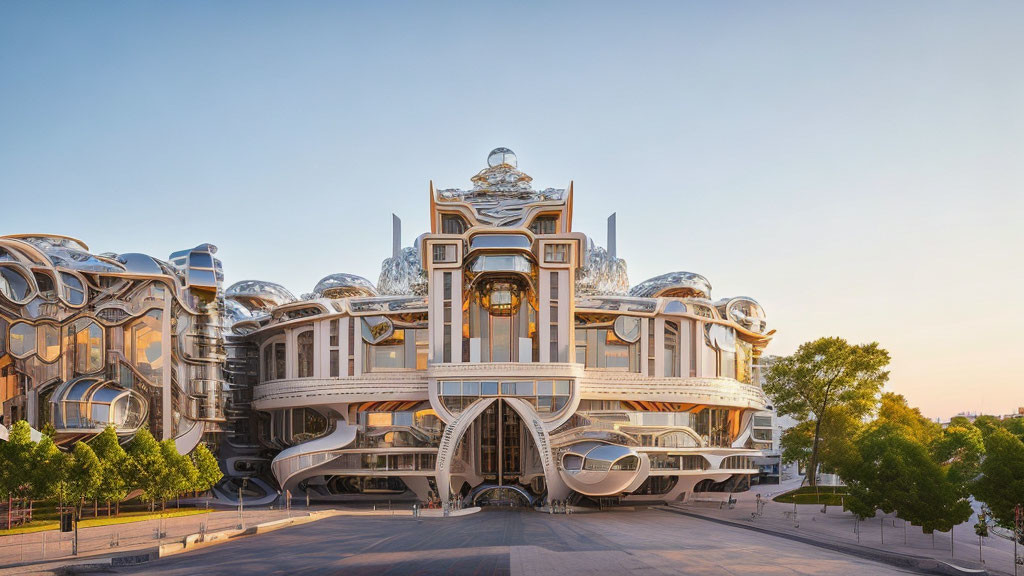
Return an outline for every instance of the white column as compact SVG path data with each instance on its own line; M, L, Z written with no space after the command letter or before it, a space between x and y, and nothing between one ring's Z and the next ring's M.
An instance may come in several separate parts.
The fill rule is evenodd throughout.
M695 371L696 372L695 377L704 377L704 339L703 337L704 323L699 321L694 321L693 325L694 329L694 333L693 352L696 356Z
M551 362L550 353L550 325L551 321L550 314L550 278L548 270L541 268L539 275L538 319L539 345L538 361L542 363Z
M348 372L348 338L350 317L344 317L339 319L339 376L352 376Z
M353 349L354 355L354 371L353 376L363 375L363 362L364 342L362 336L362 320L358 317L354 317L350 320L356 324L354 324L355 328L353 336L355 341L355 344Z
M665 322L664 318L659 317L654 319L655 325L655 367L655 377L664 377L664 362L665 348L664 344L665 326Z
M571 350L568 349L570 332L573 328L573 320L571 316L571 312L570 299L572 291L569 282L569 270L560 270L558 273L558 284L559 288L558 293L558 332L559 358L553 361L558 361L564 358L568 361Z
M654 319L646 318L641 318L641 334L640 338L641 358L640 372L642 376L654 376L648 373L650 353L649 339L650 323Z

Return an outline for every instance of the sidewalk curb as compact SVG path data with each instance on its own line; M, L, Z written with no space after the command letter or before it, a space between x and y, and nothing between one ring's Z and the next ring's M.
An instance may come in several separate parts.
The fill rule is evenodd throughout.
M292 526L296 526L343 514L343 512L332 509L312 512L308 515L265 522L242 529L225 530L206 534L197 533L186 535L178 541L146 549L142 549L119 555L66 560L55 566L42 568L39 563L8 566L3 568L0 573L9 569L39 567L44 571L49 571L58 574L80 574L104 571L108 568L146 564L159 559L216 545L225 543L238 538L266 533Z
M683 510L672 506L659 506L654 509L757 532L799 542L821 548L891 565L900 568L909 569L925 573L947 576L986 576L990 574L987 570L964 568L930 557L912 555L843 543L818 540L808 537L708 516Z

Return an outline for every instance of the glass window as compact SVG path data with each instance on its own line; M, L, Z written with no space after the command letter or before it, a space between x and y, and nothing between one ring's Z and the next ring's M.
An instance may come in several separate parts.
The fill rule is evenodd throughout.
M516 396L534 396L534 385L533 381L521 381L516 383Z
M501 382L501 394L504 395L514 396L516 389L516 382Z
M332 349L330 352L330 377L339 377L340 373L340 351L336 349Z
M471 249L486 248L508 248L531 249L531 243L528 237L518 234L481 234L473 237L470 244Z
M297 338L297 344L298 378L308 378L313 377L314 371L314 336L312 330L308 330L299 334Z
M9 345L10 353L16 356L26 356L33 353L36 348L36 334L35 327L26 323L17 323L10 326Z
M565 244L546 244L545 247L544 260L548 263L568 263L568 246Z
M75 334L76 369L80 373L91 373L102 369L104 362L104 356L103 330L99 325L89 319L82 319L75 323L73 329Z
M85 299L85 290L80 280L76 277L69 273L61 272L60 274L65 290L65 299L71 304L77 306L83 304Z
M537 396L549 396L553 394L553 381L537 381Z
M455 262L456 258L456 246L452 244L434 244L432 247L432 257L434 263L448 263Z
M446 215L442 215L442 233L447 234L463 234L467 228L467 225L465 221L461 216L455 215Z
M163 357L162 312L158 310L152 310L132 325L130 332L131 336L132 352L130 356L130 361L151 384L159 386L162 382Z
M554 382L555 394L558 395L562 395L566 396L570 395L571 382L567 380L558 380Z
M498 382L494 381L485 381L480 383L481 389L481 395L486 396L494 396L498 395Z
M15 302L22 302L28 297L31 291L31 286L28 281L20 272L13 268L3 265L0 269L0 293Z
M330 321L329 327L330 335L329 344L331 347L335 347L339 346L339 319L334 319Z
M664 377L679 377L679 330L677 322L665 321L664 348Z
M59 330L56 326L43 324L39 326L37 330L39 339L38 348L38 353L41 359L47 362L51 362L55 360L59 357L61 351Z
M274 343L274 363L275 379L282 379L286 378L286 345L282 342Z
M480 387L479 382L471 381L466 381L462 383L462 394L465 396L478 396L480 392Z
M273 345L268 345L264 347L263 356L263 369L262 373L263 381L269 381L274 379L273 372Z
M558 216L539 216L530 224L530 231L537 235L550 234L554 234L558 233Z
M461 395L461 382L457 381L441 381L441 395L446 396L454 396Z

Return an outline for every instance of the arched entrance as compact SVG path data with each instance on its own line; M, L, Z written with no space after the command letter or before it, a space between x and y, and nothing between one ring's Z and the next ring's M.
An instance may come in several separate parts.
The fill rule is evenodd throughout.
M474 489L468 497L473 506L518 507L530 507L535 499L524 489L516 485L505 485L501 486L491 485L483 485Z

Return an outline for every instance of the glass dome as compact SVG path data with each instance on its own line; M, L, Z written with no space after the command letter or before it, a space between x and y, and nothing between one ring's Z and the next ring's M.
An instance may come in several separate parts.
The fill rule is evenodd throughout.
M487 161L489 166L493 168L505 164L509 165L513 167L517 167L517 157L513 151L504 147L500 147L490 151Z

